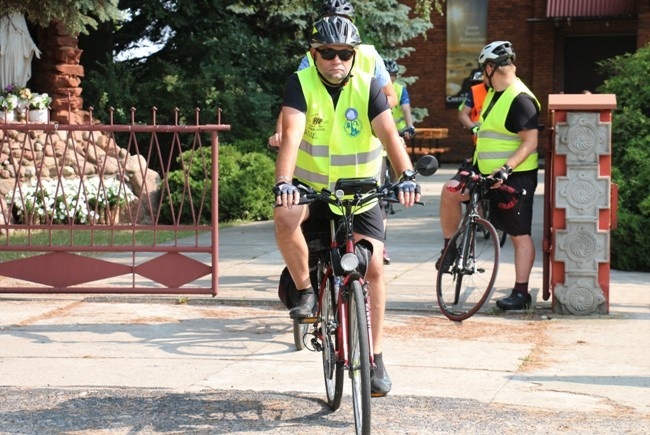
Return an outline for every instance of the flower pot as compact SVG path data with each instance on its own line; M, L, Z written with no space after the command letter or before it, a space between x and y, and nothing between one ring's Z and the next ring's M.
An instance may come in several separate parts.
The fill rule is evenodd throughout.
M0 122L5 122L9 123L14 122L14 111L12 110L7 111L1 110L0 111Z
M30 123L49 123L49 109L33 109L28 111L28 119Z
M15 120L19 122L24 121L26 118L26 109L23 107L17 107L14 111L14 120Z
M120 206L112 206L109 208L102 208L99 212L98 224L105 224L109 225L112 224L116 225L120 223Z

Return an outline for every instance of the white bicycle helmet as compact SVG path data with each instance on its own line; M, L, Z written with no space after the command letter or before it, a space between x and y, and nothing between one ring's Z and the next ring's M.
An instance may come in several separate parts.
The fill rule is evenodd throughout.
M335 15L339 15L344 16L348 18L352 21L354 21L355 13L354 7L349 2L341 0L325 0L321 10L321 16Z
M512 44L508 41L495 41L485 46L482 50L478 58L478 62L481 67L484 68L486 63L492 63L498 66L506 65L515 61L516 57L514 50L513 52Z

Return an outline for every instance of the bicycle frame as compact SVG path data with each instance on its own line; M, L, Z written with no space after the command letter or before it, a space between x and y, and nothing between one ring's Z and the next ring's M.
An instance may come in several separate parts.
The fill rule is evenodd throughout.
M370 350L369 354L371 366L374 366L371 320L371 312L366 283L362 276L357 271L345 272L339 276L335 275L331 259L332 252L338 252L340 244L337 239L337 219L331 219L330 224L330 246L328 250L328 260L319 287L317 319L321 319L322 315L321 309L327 281L330 280L336 296L336 306L335 317L341 326L337 328L336 341L336 360L343 363L346 370L350 368L348 343L346 339L348 335L348 297L347 290L352 280L359 280L364 290L364 298L367 319L369 344ZM344 239L345 253L355 254L355 241L352 229L352 220L354 216L351 205L347 205L344 214L339 220L343 225L346 233Z
M464 228L463 235L463 248L459 253L459 257L463 270L466 271L470 266L467 262L469 257L475 255L472 248L476 240L472 240L475 235L471 234L472 227L470 223L481 217L478 208L484 193L485 187L481 185L478 185L470 187L470 200L467 206L466 212L460 227ZM476 273L476 264L475 261L472 265L472 273Z
M462 188L469 192L469 200L462 220L457 230L451 238L441 257L436 283L436 292L439 306L443 314L451 320L458 321L464 320L476 313L490 296L498 268L500 248L496 231L492 224L480 215L479 208L482 200L487 194L488 190L493 183L492 179L483 177L478 174L468 174L468 181ZM488 232L489 236L479 245L478 234L482 234Z

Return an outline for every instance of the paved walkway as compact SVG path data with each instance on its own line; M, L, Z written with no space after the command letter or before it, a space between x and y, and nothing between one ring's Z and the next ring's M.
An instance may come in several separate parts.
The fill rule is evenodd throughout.
M442 243L438 220L438 191L453 170L443 169L423 182L425 207L399 208L389 221L388 244L393 263L386 267L388 307L384 356L395 386L390 396L474 400L487 405L520 406L524 409L595 413L627 417L638 424L620 429L634 433L650 425L650 274L611 271L610 314L580 317L556 315L541 297L542 271L539 254L531 277L534 305L530 311L504 313L494 308L494 300L508 293L513 283L512 247L509 241L503 249L501 268L493 298L483 312L460 324L449 321L438 312L434 292L434 263ZM292 392L324 395L319 354L307 351L295 352L288 313L280 307L275 293L282 262L275 245L271 221L225 228L220 231L219 292L217 297L97 296L71 295L0 295L0 387L24 390L43 388L153 388L186 393L220 390ZM536 191L536 248L541 248L542 184ZM0 433L4 414L0 410Z

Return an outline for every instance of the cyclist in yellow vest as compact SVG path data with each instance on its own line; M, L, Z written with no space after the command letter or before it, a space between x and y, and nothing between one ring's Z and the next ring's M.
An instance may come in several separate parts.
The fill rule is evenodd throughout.
M322 219L328 221L333 214L329 207L320 203L299 206L299 193L294 183L300 182L317 189L332 188L339 177L379 177L383 144L395 167L401 174L412 168L411 161L401 142L393 121L387 99L375 79L370 75L360 72L351 73L360 39L357 29L351 21L341 16L322 17L314 26L314 32L310 39L311 53L316 65L295 73L287 81L282 108L283 125L282 140L276 162L276 183L273 189L278 207L273 210L277 245L300 294L298 303L289 314L294 320L311 316L316 300L309 276L307 243L301 230L301 224L309 219ZM391 390L391 382L383 364L382 353L383 324L385 307L385 287L382 256L371 256L366 277L371 286L370 290L373 346L377 366L371 374L372 395L385 395ZM384 232L379 205L375 203L370 209L356 216L354 220L355 238L368 240L373 246L373 252L383 252ZM400 183L399 201L406 206L412 206L420 197L419 186L413 179ZM382 143L378 144L370 139L373 131Z
M384 61L373 45L365 44L359 44L356 49L354 69L363 71L370 74L374 75L387 97L391 107L395 107L398 103L398 99L391 79L385 67ZM327 16L338 15L347 18L354 23L354 8L348 1L334 0L325 0L320 18ZM281 144L282 118L280 113L276 126L276 133L269 137L268 146L275 148ZM307 52L298 67L298 71L313 66L313 59L309 51Z
M393 107L392 112L396 127L405 140L408 140L416 134L413 125L410 103L410 98L407 89L403 84L396 81L399 70L399 66L393 59L385 59L385 66L388 72L397 96L398 103Z
M475 168L483 175L491 174L500 180L491 192L492 221L496 228L504 231L512 238L515 254L515 284L509 296L497 301L497 306L505 310L523 309L531 305L531 297L528 291L528 283L535 257L535 249L531 235L534 193L537 185L538 165L538 121L540 104L533 94L516 75L515 56L511 43L507 41L495 41L484 47L477 60L486 78L489 89L482 107L475 158ZM442 230L446 245L460 223L462 214L461 202L468 199L466 194L452 188L443 190L441 195L440 216ZM497 188L503 183L525 193L514 207L507 208L502 205L508 200L502 198L503 192ZM449 269L450 264L442 264L439 258L435 268Z
M385 68L389 75L396 94L398 103L392 109L392 115L397 129L400 134L405 140L409 140L415 135L415 131L412 119L409 94L405 86L395 80L400 69L398 65L393 59L386 59L384 62ZM381 172L387 177L389 173L391 179L395 180L396 176L389 161L384 151L384 165ZM389 213L394 214L392 204L382 201L381 205L384 216L384 225L387 229L387 218ZM391 259L388 250L387 243L385 242L383 257L385 266L391 263Z

